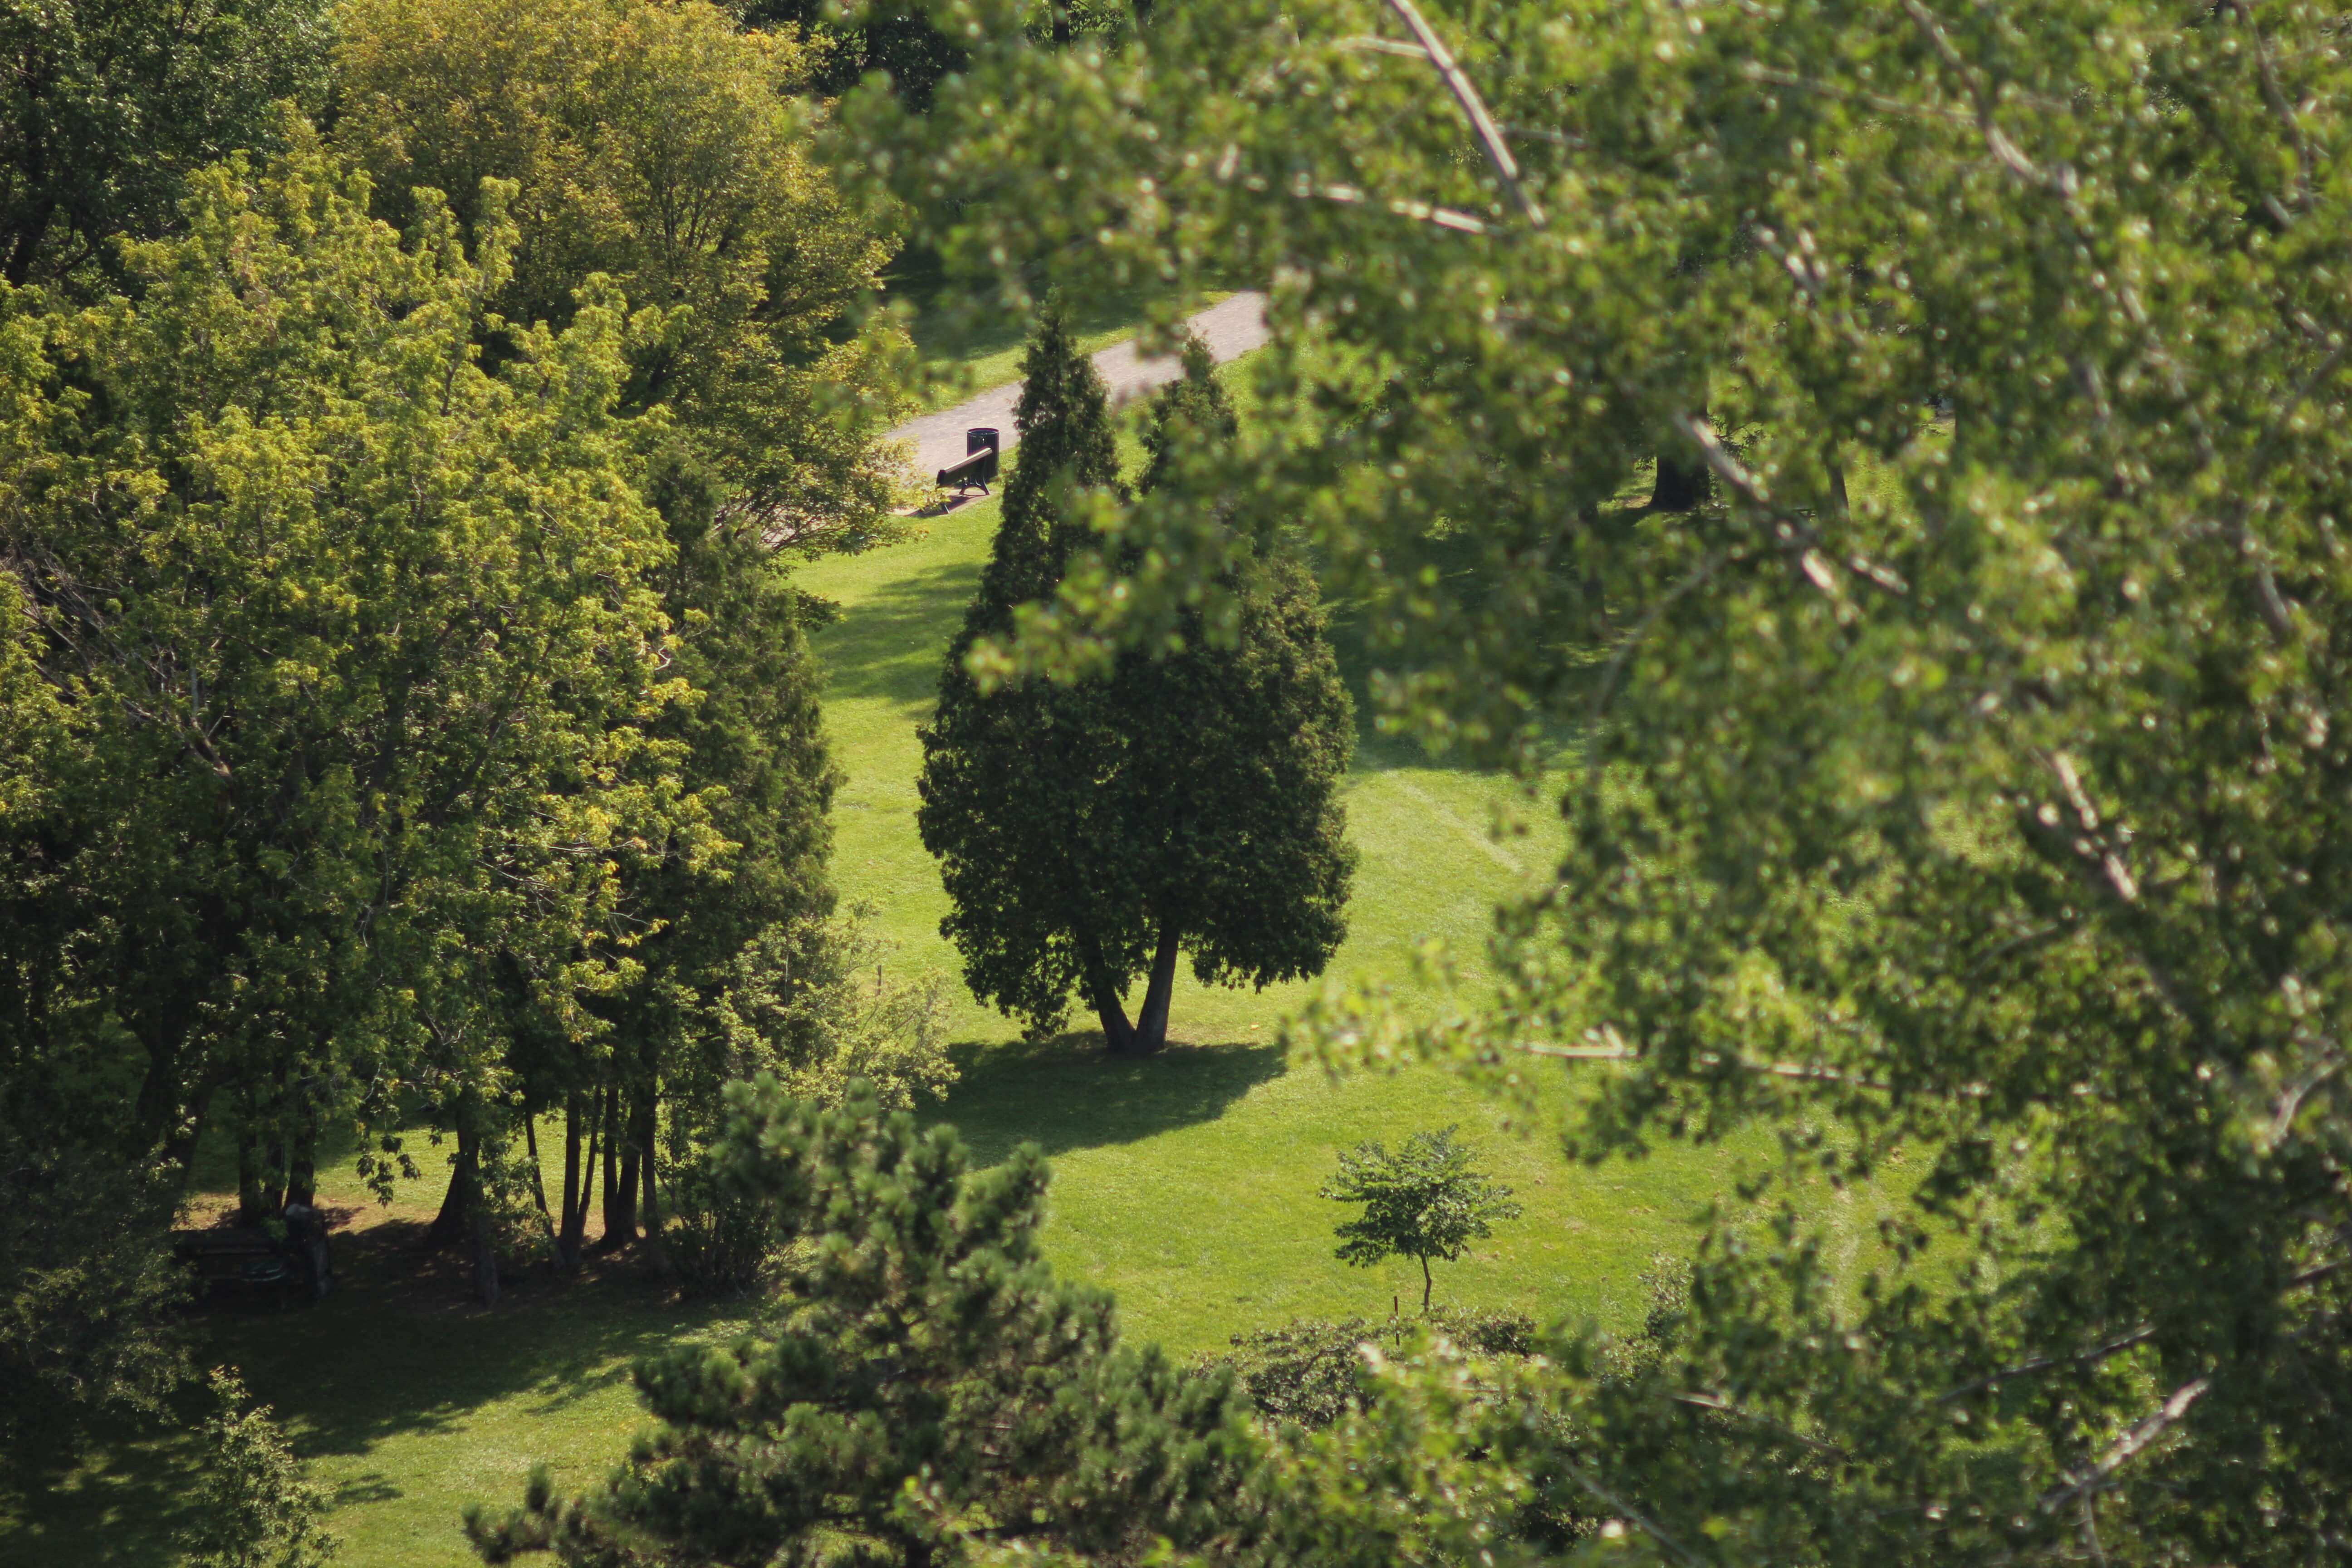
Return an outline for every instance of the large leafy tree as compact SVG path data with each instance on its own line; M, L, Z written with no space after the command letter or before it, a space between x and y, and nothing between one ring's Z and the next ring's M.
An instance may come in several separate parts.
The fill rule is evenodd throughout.
M1227 1375L1190 1377L1157 1352L1121 1345L1107 1294L1055 1279L1038 1250L1047 1171L1034 1145L979 1172L950 1128L921 1129L859 1088L837 1110L789 1097L768 1078L731 1087L722 1151L728 1181L802 1244L771 1323L725 1349L677 1348L638 1367L639 1394L661 1424L604 1486L578 1500L557 1497L543 1470L533 1477L523 1509L468 1517L469 1535L489 1563L546 1550L572 1563L771 1563L826 1555L891 1565L953 1562L1010 1547L1089 1561L1133 1561L1159 1542L1197 1551L1238 1535L1262 1453Z
M794 98L823 50L788 35L741 31L716 5L629 0L363 0L342 12L340 142L376 177L382 211L399 225L414 223L416 187L443 192L464 224L478 222L484 178L517 183L501 211L516 228L514 265L493 306L517 326L568 321L591 274L611 276L633 305L666 310L663 329L632 340L627 400L670 406L723 485L722 510L751 520L774 542L825 548L863 545L890 528L893 465L877 440L898 405L892 373L905 339L882 318L858 314L891 248L804 151L811 107Z
M310 1142L331 1110L393 1115L411 1091L449 1107L466 1142L503 1092L504 995L520 984L542 1016L585 1033L584 999L629 979L622 868L676 840L701 858L727 850L679 776L679 744L650 728L685 693L668 661L659 578L672 554L658 516L638 493L641 437L614 410L626 367L618 301L593 298L561 335L535 330L495 374L476 363L482 302L503 273L501 229L469 259L447 215L429 216L413 247L367 215L365 182L306 146L264 167L233 163L196 178L182 237L129 249L140 296L71 313L33 292L8 295L0 552L28 616L21 638L54 716L37 797L1 824L12 872L0 927L9 993L1 1079L13 1120L139 1162L162 1150L184 1163L210 1112L268 1140L268 1185L304 1197Z
M174 223L186 176L237 150L277 143L283 101L312 110L324 100L330 63L329 8L318 0L200 0L193 5L148 0L89 0L72 5L16 4L0 10L0 55L9 61L9 93L0 118L0 277L14 285L67 280L94 286L115 271L111 244L120 237L151 238Z
M919 829L942 865L953 908L942 928L961 950L974 991L1043 1028L1059 1020L1074 988L1096 1013L1110 1049L1150 1051L1165 1043L1177 958L1187 948L1203 982L1261 984L1319 972L1345 932L1341 914L1352 865L1335 789L1352 749L1352 710L1336 670L1311 579L1280 549L1265 550L1224 577L1225 614L1213 636L1195 615L1184 653L1161 660L1135 656L1079 684L984 682L973 649L1011 630L1016 607L1050 595L1092 538L1071 486L1116 487L1116 458L1100 382L1049 312L1025 356L1019 446L991 560L943 674L939 709L925 731ZM1167 484L1180 450L1230 436L1232 422L1202 344L1187 348L1188 373L1155 408L1150 485ZM1130 1023L1123 998L1139 974L1148 982L1140 1014Z
M524 1108L564 1107L567 1179L548 1216L562 1256L579 1253L598 1155L602 1157L604 1240L661 1237L656 1175L665 1105L683 1154L713 1122L718 1083L764 1067L798 1074L820 1069L840 1031L875 1033L829 1004L855 939L833 920L824 815L832 791L804 629L822 606L789 585L784 564L795 553L869 544L893 529L891 461L878 434L897 402L887 374L902 340L857 310L889 248L803 152L811 107L794 99L823 50L792 36L744 31L715 6L608 0L484 6L437 0L370 0L345 12L341 143L378 175L378 209L404 225L439 187L465 225L479 225L484 179L513 180L514 268L490 301L505 321L484 333L494 358L528 322L569 321L600 274L651 314L629 341L624 408L663 411L673 434L648 465L648 489L674 551L658 584L693 700L672 709L656 730L681 747L682 776L734 848L722 862L697 857L690 839L665 840L624 872L626 921L642 979L597 1010L605 1028L584 1037L518 998L516 1038ZM917 1026L866 1067L901 1089L938 1082L945 1068ZM461 1177L444 1213L444 1233L456 1234L470 1186Z
M1422 1040L1523 1074L1529 1053L1608 1062L1570 1142L1589 1158L1759 1121L1784 1131L1791 1168L1859 1180L1906 1158L1882 1251L1836 1268L1792 1205L1762 1229L1711 1237L1678 1346L1649 1376L1603 1386L1563 1376L1549 1397L1592 1417L1567 1477L1616 1523L1594 1547L1657 1561L1979 1563L2057 1553L2284 1563L2335 1555L2352 1523L2347 1028L2346 592L2339 523L2351 501L2347 39L2340 18L2308 5L1510 5L1428 15L1408 1L1179 7L1116 57L1015 42L1013 7L961 0L974 59L919 121L876 99L847 110L910 201L988 184L989 202L935 213L950 263L1055 254L1071 283L1231 270L1276 279L1268 432L1228 460L1237 515L1129 508L1130 570L1075 571L1017 658L1054 668L1101 658L1071 626L1149 647L1248 544L1250 515L1302 520L1335 574L1368 595L1391 715L1436 740L1532 766L1547 733L1579 731L1557 887L1502 913L1492 1002ZM1391 1038L1370 1013L1336 1009L1327 1037L1347 1050ZM1710 479L1648 509L1659 452ZM1384 1438L1435 1445L1438 1429L1399 1420Z

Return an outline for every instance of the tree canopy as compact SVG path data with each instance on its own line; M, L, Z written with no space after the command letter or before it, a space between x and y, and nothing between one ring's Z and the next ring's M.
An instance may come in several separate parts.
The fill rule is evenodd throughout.
M717 5L629 0L359 0L342 12L338 141L374 176L383 214L405 227L415 222L417 188L441 192L469 231L480 220L485 178L515 183L498 211L514 228L512 268L488 306L517 327L569 321L591 275L609 276L634 308L659 310L662 326L630 339L626 405L668 405L722 483L721 510L754 520L772 542L824 549L866 544L889 531L896 486L877 438L900 404L893 377L906 341L885 319L858 316L891 249L868 215L850 205L805 147L813 108L793 97L824 51L793 33L744 32Z
M1003 656L1016 667L1085 668L1109 643L1158 646L1265 521L1304 525L1333 577L1367 600L1388 716L1435 742L1535 770L1574 738L1555 885L1500 912L1494 994L1433 1031L1334 1002L1320 1037L1342 1056L1428 1047L1522 1078L1538 1058L1604 1062L1567 1147L1591 1159L1763 1121L1782 1131L1790 1171L1858 1181L1906 1161L1884 1251L1839 1266L1795 1213L1711 1234L1669 1370L1604 1394L1565 1376L1553 1396L1593 1419L1577 1471L1613 1504L1621 1551L1655 1562L1991 1562L2051 1552L2284 1564L2336 1552L2352 1517L2347 1154L2345 885L2347 426L2347 41L2340 17L2312 5L1524 5L1431 14L1408 2L1179 7L1121 51L1038 51L1013 40L1011 7L958 0L974 57L920 120L875 98L844 110L898 192L927 209L951 266L1054 254L1065 284L1272 277L1267 432L1232 451L1230 515L1139 504ZM1658 457L1706 469L1712 494L1643 508ZM986 205L944 202L985 177Z
M239 150L278 145L283 104L315 112L328 88L331 26L322 0L82 0L73 5L12 5L0 13L0 51L11 63L11 90L0 124L0 278L13 285L68 282L90 289L119 275L113 246L120 237L153 238L175 222L186 177Z
M1415 1132L1393 1153L1375 1140L1341 1152L1339 1170L1319 1190L1324 1198L1361 1205L1360 1214L1336 1227L1341 1243L1336 1254L1342 1261L1370 1268L1392 1257L1410 1257L1419 1264L1424 1276L1423 1313L1430 1311L1431 1260L1454 1261L1464 1255L1471 1242L1490 1237L1494 1222L1517 1217L1521 1211L1509 1189L1475 1170L1475 1151L1454 1141L1454 1127L1434 1132Z
M1009 1548L1087 1560L1132 1561L1159 1542L1197 1550L1228 1533L1260 1454L1226 1376L1191 1378L1156 1352L1120 1345L1107 1293L1055 1279L1038 1250L1047 1171L1034 1144L980 1172L950 1129L919 1130L907 1112L887 1112L861 1088L835 1110L792 1099L769 1077L731 1087L722 1148L729 1183L774 1213L787 1236L804 1242L771 1324L725 1348L678 1347L639 1366L638 1392L661 1425L609 1481L583 1499L562 1500L539 1471L520 1510L469 1516L468 1532L488 1563L543 1550L579 1564L790 1561L829 1551L892 1565L936 1563Z

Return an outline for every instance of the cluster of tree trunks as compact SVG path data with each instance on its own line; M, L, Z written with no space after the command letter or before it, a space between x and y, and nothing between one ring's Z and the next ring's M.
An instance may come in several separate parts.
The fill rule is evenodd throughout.
M650 1085L628 1093L610 1084L564 1097L564 1180L559 1205L551 1209L542 1176L535 1124L541 1109L530 1107L521 1118L527 1177L538 1213L547 1228L560 1268L575 1268L586 1253L591 1203L601 1194L601 1227L594 1249L606 1252L644 1241L646 1260L657 1272L667 1273L670 1262L661 1239L656 1181L656 1100ZM469 1250L476 1295L486 1305L495 1304L500 1293L496 1237L482 1184L479 1134L475 1118L460 1116L450 1184L425 1240L428 1252L463 1244Z

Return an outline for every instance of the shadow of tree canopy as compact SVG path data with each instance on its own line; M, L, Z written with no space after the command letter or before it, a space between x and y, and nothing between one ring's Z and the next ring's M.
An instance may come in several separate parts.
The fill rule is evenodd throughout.
M924 1119L955 1125L981 1164L1001 1162L1022 1142L1035 1142L1049 1157L1070 1151L1135 1142L1179 1128L1215 1120L1256 1086L1283 1075L1286 1055L1278 1044L1251 1042L1206 1045L1171 1044L1163 1052L1142 1058L1114 1057L1104 1048L1098 1030L1067 1032L1051 1040L988 1046L967 1043L953 1047L961 1075L944 1105L926 1110Z
M625 1254L597 1259L573 1279L540 1266L510 1270L500 1306L486 1311L473 1303L461 1259L420 1251L422 1223L387 1222L337 1238L338 1290L316 1305L259 1299L201 1311L192 1325L195 1365L236 1365L256 1398L271 1405L301 1458L362 1457L392 1436L457 1435L483 1405L520 1398L525 1415L543 1418L628 1379L633 1362L697 1332L723 1333L751 1310L743 1300L677 1302ZM174 1561L170 1538L185 1521L200 1455L197 1428L212 1409L200 1383L183 1389L168 1419L90 1421L75 1432L51 1431L36 1452L13 1456L0 1495L0 1563L158 1564ZM381 1469L344 1475L332 1489L336 1508L397 1500L403 1492Z
M979 571L977 563L958 562L937 563L877 587L812 639L826 673L826 700L881 698L926 713L935 700L945 651L958 626ZM975 517L958 517L955 526L972 526Z

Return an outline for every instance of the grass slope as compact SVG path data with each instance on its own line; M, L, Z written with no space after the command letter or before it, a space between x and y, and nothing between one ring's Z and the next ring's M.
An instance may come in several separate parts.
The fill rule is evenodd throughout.
M1273 1037L1306 990L1207 991L1185 978L1174 1005L1174 1048L1150 1061L1111 1061L1081 1035L1038 1046L956 988L955 1036L965 1075L936 1115L958 1124L983 1160L1034 1139L1056 1169L1045 1243L1057 1267L1115 1289L1128 1331L1187 1354L1217 1347L1229 1333L1298 1315L1381 1314L1419 1289L1413 1265L1352 1270L1331 1257L1337 1207L1314 1195L1343 1146L1458 1122L1525 1202L1527 1215L1437 1278L1440 1300L1627 1325L1641 1310L1638 1274L1653 1255L1690 1246L1689 1215L1727 1191L1736 1163L1769 1155L1761 1139L1726 1151L1668 1145L1640 1163L1575 1168L1484 1098L1434 1069L1338 1079L1285 1060ZM236 1363L334 1492L350 1568L449 1568L470 1562L457 1523L466 1503L513 1500L532 1462L551 1461L561 1484L583 1485L621 1456L639 1422L627 1364L678 1335L725 1336L744 1309L671 1302L615 1261L571 1282L524 1273L495 1312L473 1308L452 1259L419 1265L414 1243L446 1178L436 1151L423 1180L380 1210L343 1166L321 1182L326 1201L342 1209L341 1292L318 1308L210 1314L196 1326L203 1363ZM887 550L810 567L802 581L845 610L818 640L830 671L826 722L847 779L836 809L836 875L846 900L871 901L900 967L955 972L956 957L936 931L945 896L914 832L917 725L929 711L940 660L987 553L997 507L985 500L930 522L922 536ZM1401 973L1423 937L1444 939L1474 965L1496 902L1544 867L1549 818L1501 779L1441 765L1367 732L1347 793L1350 833L1362 853L1348 940L1333 971ZM183 1433L121 1428L76 1451L58 1445L11 1461L17 1496L0 1499L0 1564L163 1564L193 1450ZM1867 1230L1850 1203L1829 1210L1849 1250ZM1538 825L1499 843L1487 831L1498 816Z

